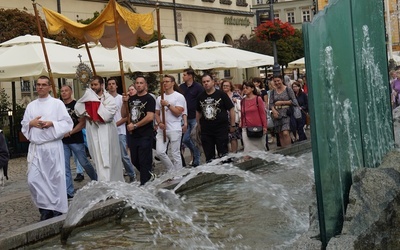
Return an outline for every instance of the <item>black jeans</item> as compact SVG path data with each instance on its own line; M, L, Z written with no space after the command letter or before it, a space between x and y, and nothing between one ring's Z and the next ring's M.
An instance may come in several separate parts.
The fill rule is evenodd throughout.
M153 136L145 136L143 137L137 137L131 138L131 145L130 149L132 164L137 168L140 173L140 180L142 186L151 179L151 175L153 158L152 152L153 146Z
M229 141L228 132L226 129L216 129L215 133L211 134L207 133L208 134L201 134L201 140L204 153L206 158L206 162L210 162L212 160L216 158L215 153L215 147L217 150L219 158L220 157L222 157L228 154L228 145Z

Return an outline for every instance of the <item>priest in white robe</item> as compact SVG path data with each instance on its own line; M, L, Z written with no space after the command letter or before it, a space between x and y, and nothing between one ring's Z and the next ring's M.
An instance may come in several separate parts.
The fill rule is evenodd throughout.
M28 104L21 122L22 127L21 131L30 142L27 159L28 165L28 184L34 204L38 207L41 214L41 220L45 220L68 212L68 203L66 189L64 153L62 139L64 135L72 130L73 126L73 122L68 113L62 101L54 98L49 95L51 85L48 76L42 76L37 80L36 87L39 98Z
M78 116L86 116L86 129L88 146L91 157L94 161L98 177L98 181L124 181L123 174L123 167L119 143L118 131L114 120L114 116L118 109L113 96L104 91L104 81L102 77L98 76L94 76L91 82L91 89L87 89L84 95L77 102L75 106L75 111Z

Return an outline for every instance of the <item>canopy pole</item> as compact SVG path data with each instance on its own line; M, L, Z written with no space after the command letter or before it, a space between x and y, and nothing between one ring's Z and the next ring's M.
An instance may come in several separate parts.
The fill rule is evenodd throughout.
M164 100L164 92L163 77L163 73L162 54L161 42L160 21L159 4L157 0L156 7L157 25L158 45L159 66L160 82L161 100ZM161 105L161 113L162 115L161 120L166 126L165 119L165 110L164 106ZM163 133L163 139L165 143L166 141L166 131L164 128Z
M113 4L114 18L114 24L117 44L119 60L120 71L122 87L123 93L127 93L126 90L124 75L124 71L122 55L120 39L119 34L119 26L118 28L119 23L118 20L119 22L117 15L116 2L115 0Z
M84 37L84 42L85 46L89 59L92 69L94 75L97 75L93 60L91 54L89 47L87 43L86 37L85 39Z
M44 55L48 71L49 75L50 82L52 87L53 95L56 99L57 98L57 94L54 81L53 76L50 65L46 48L44 41L43 35L40 23L38 12L36 5L35 0L32 0L32 3L35 14L37 24L41 42L42 48Z

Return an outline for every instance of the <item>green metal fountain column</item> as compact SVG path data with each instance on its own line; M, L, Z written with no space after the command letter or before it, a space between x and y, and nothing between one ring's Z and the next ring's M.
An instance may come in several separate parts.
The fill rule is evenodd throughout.
M325 247L330 238L339 233L342 228L344 216L348 202L348 196L352 180L352 172L358 168L378 166L385 154L393 148L394 141L390 100L390 90L388 80L388 71L383 10L383 1L369 0L331 0L328 6L315 17L312 23L303 23L307 81L309 85L309 103L312 121L311 127L314 167L321 235L321 241Z

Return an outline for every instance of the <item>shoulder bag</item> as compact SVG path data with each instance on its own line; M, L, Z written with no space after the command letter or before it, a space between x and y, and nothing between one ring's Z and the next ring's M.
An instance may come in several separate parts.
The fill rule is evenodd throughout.
M245 107L245 99L242 100L243 106L244 122L245 122L246 130L247 137L252 138L261 138L263 135L263 127L261 126L248 127L246 122ZM258 96L256 96L256 100L257 110L258 110ZM260 115L260 119L261 121L261 116L258 111L259 117Z

